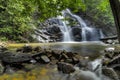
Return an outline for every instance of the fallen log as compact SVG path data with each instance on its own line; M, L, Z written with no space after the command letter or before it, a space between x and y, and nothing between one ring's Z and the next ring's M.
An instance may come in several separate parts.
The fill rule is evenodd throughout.
M116 34L115 36L106 37L102 38L100 38L101 41L105 41L111 39L112 40L117 39L117 38Z

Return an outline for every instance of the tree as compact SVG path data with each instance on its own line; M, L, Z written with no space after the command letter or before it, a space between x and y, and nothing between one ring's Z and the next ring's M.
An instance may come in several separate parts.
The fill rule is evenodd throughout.
M116 26L117 30L118 38L119 44L120 42L120 0L109 0L113 14Z

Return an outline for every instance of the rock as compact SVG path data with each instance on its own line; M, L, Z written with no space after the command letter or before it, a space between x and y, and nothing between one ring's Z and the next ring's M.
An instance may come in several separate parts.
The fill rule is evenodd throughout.
M60 27L59 29L59 25L55 24L53 25L51 25L47 30L48 33L53 34L57 34L61 32Z
M73 73L75 70L76 69L72 66L74 65L68 64L70 63L58 62L57 65L58 70L64 72L62 73L68 74Z
M27 45L23 47L23 53L33 52L31 51L33 50L31 46Z
M78 61L80 62L76 65L81 69L87 69L87 67L90 61L87 59L82 59Z
M66 54L62 53L61 55L61 59L68 59L69 58Z
M9 50L8 49L4 47L1 47L0 50L2 52Z
M39 46L38 46L33 49L33 50L37 52L43 51L41 50L43 49Z
M74 38L72 38L76 41L81 41L82 37L81 34L81 30L80 26L75 26L77 27L72 27L71 33L72 31Z
M32 63L35 64L37 61L33 59L29 61Z
M113 68L119 66L120 66L120 55L117 56L110 60L108 64L106 65Z
M109 39L106 41L106 43L111 44L113 43L113 40Z
M2 62L9 63L9 64L13 63L17 63L26 62L32 59L32 55L31 54L21 53L17 53L8 51L6 52L0 52L0 58Z
M68 63L73 63L73 60L71 59L66 59L65 62Z
M52 54L56 59L60 59L60 58L62 51L60 50L54 50L53 52L52 50Z
M106 76L107 76L112 79L115 80L119 80L119 78L117 74L112 68L104 67L102 69L102 73Z
M75 64L79 63L79 59L75 57L73 57L72 60L73 60L73 64Z
M4 67L1 62L0 60L0 74L3 74L5 68Z
M15 70L11 67L8 65L7 64L5 71L5 73L10 74L16 73L15 72Z
M113 47L108 47L107 49L106 47L104 51L106 52L110 52L108 53L114 52L115 48Z
M78 71L75 71L72 75L74 80L102 80L98 77L97 77L95 73L90 71L76 70Z
M46 55L42 55L41 58L41 60L45 63L49 63L50 61L50 60Z

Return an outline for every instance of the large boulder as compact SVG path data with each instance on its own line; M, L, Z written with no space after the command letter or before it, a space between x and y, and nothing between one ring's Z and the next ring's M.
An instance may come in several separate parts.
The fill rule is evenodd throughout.
M71 31L73 35L75 41L81 41L82 37L81 34L82 30L81 30L80 26L74 26L76 27L72 27Z
M0 52L0 58L2 62L9 63L9 64L14 63L18 63L30 61L32 59L32 55L30 54L23 53L19 53L7 51L8 52Z
M102 69L102 73L106 76L112 79L113 80L119 80L119 78L117 74L114 70L114 69L106 67L103 67Z
M55 24L53 25L52 25L47 28L47 32L51 34L57 34L61 32L60 27L59 29L59 25Z
M75 71L75 67L74 69L73 65L69 64L70 63L58 62L57 65L59 67L57 67L59 71L62 71L64 73L69 74L74 72Z
M102 80L98 77L97 77L95 73L90 71L76 70L78 71L74 71L76 72L72 74L74 75L71 76L73 76L73 80Z

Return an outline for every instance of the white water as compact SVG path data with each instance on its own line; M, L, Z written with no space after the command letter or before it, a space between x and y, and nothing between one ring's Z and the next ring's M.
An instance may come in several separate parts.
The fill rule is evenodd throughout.
M71 35L72 35L70 31L71 27L67 25L69 22L61 19L65 19L64 16L64 12L62 12L63 16L57 16L59 17L57 18L62 20L62 25L59 27L63 35L63 39L62 42L72 42L73 41Z
M103 34L101 30L98 31L94 28L92 28L86 25L88 24L79 16L72 13L71 12L69 9L67 9L63 11L62 14L64 17L63 18L67 15L69 15L71 18L76 19L76 20L79 24L81 27L82 31L81 36L82 34L82 41L99 41L99 38L102 38L100 37L101 35L103 39ZM71 27L67 26L65 22L63 20L63 24L62 28L63 26L65 30L64 31L65 32L62 32L63 34L63 42L68 42L73 41L71 37L73 37L69 31L68 27L70 28ZM64 29L60 29L62 30L63 31L63 30Z
M64 21L63 22L63 26L61 26L61 30L63 34L63 42L71 42L72 40L71 35L69 29L71 28L65 24L68 22Z

